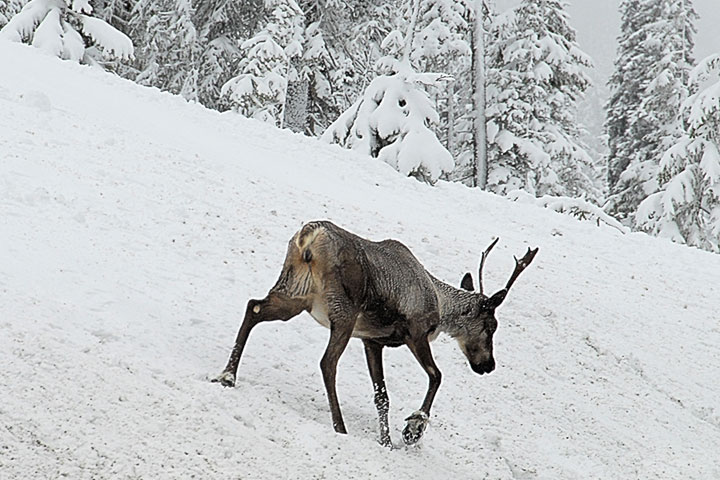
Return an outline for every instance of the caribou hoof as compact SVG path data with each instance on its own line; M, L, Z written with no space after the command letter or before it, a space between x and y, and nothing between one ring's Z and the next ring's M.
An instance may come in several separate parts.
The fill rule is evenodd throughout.
M407 423L402 433L404 443L409 446L417 443L422 436L428 423L428 417L423 411L416 411L406 419Z
M235 387L235 375L230 372L224 372L210 381L214 383L219 383L226 387Z
M391 440L389 435L385 437L381 437L378 441L378 442L381 446L389 449L393 451L394 447Z

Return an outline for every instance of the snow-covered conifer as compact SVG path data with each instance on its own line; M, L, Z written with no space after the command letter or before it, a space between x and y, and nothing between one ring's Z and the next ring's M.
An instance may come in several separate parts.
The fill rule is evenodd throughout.
M326 21L328 32L326 39L335 58L337 74L335 80L339 91L339 97L342 111L349 107L363 93L365 89L378 73L379 59L388 54L388 50L382 48L382 44L391 32L399 28L399 23L406 9L407 1L356 0L343 2L343 4L350 4L350 8L333 9L335 21L331 23ZM399 54L392 58L400 58Z
M383 75L392 75L401 70L406 69L410 64L410 56L414 42L414 37L420 11L420 0L410 0L404 4L404 8L400 8L394 18L393 27L382 40L380 47L384 54L375 64L375 69L378 74Z
M241 56L240 45L258 31L267 21L263 0L244 0L240 2L229 2L225 0L204 0L193 4L194 12L192 17L197 35L198 53L195 57L195 62L198 73L197 91L199 102L207 107L222 110L231 108L227 98L221 95L221 87L236 74L238 61Z
M420 71L430 71L451 74L456 66L454 62L461 61L467 63L470 57L469 30L472 26L468 23L472 13L472 5L466 0L421 0L419 6L419 15L410 56L411 63Z
M322 136L320 140L341 145L384 161L405 175L411 175L431 183L436 181L442 173L451 171L454 166L452 156L439 141L429 126L438 122L438 115L423 88L426 84L437 82L438 75L416 73L409 69L388 76L384 75L373 80L361 97L331 125Z
M198 58L200 51L197 32L192 17L194 12L190 0L140 0L135 9L135 18L131 21L143 30L143 40L137 53L143 60L135 80L139 84L154 86L182 96L190 100L198 100Z
M289 103L286 109L285 121L288 127L296 131L304 131L310 134L319 136L324 130L340 113L337 103L337 76L330 48L325 39L325 15L320 15L319 19L312 22L305 28L303 52L298 78L295 83L288 86L288 94L292 88L296 90L295 85L300 86L301 101Z
M302 48L304 28L304 16L295 0L266 0L266 7L272 10L271 19L262 30L241 45L244 55L239 66L240 74L227 82L222 88L222 95L227 95L237 111L246 116L277 124L282 123L288 82L296 79L299 73L295 67L294 60L302 56Z
M9 22L9 20L19 12L27 2L27 0L0 0L0 29Z
M392 74L401 68L402 58L406 55L415 71L451 74L460 66L468 68L470 59L469 30L471 26L469 20L472 16L472 9L466 0L418 0L417 4L412 1L407 2L404 14L397 17L394 28L386 35L381 44L381 48L386 54L376 63L376 70L381 74ZM408 30L411 35L408 40Z
M463 163L446 178L461 179L472 175L472 169L465 166L472 156L472 136L475 108L472 100L475 85L474 81L472 44L475 21L474 3L485 3L465 0L421 0L419 4L419 13L410 55L411 64L418 71L445 73L453 80L443 89L433 89L428 92L440 117L437 133L439 139L454 156Z
M612 186L617 183L621 174L629 164L633 149L633 138L630 134L630 125L635 121L642 95L642 87L646 73L646 65L640 65L638 61L642 59L639 48L643 40L640 28L645 21L644 15L640 7L644 0L623 0L620 6L621 16L621 33L618 39L617 56L615 60L615 70L608 83L611 90L611 95L606 107L605 129L608 135L608 185Z
M651 195L640 204L636 217L637 227L660 236L668 237L677 242L691 245L715 252L720 252L720 55L713 55L700 62L690 75L691 86L701 90L687 99L683 104L684 132L677 142L665 152L660 163L659 183L663 186L660 191Z
M91 5L93 8L93 16L104 21L116 29L129 37L135 46L133 54L134 58L132 62L116 57L110 57L103 54L95 48L86 49L86 55L91 56L92 61L100 65L104 68L127 78L134 79L136 74L136 66L138 59L138 45L142 45L142 42L138 42L133 36L130 22L133 17L133 12L140 0L91 0Z
M609 82L612 93L607 105L606 127L609 147L608 166L609 199L605 206L606 210L627 223L631 223L639 203L658 189L657 181L658 165L663 154L680 136L680 107L688 94L686 86L687 73L692 63L692 55L695 14L691 0L625 0L621 6L623 15L615 71Z
M463 0L421 0L404 2L404 9L397 15L394 27L386 36L380 46L385 54L376 64L376 70L382 74L392 74L400 70L405 55L415 71L444 73L448 81L443 88L434 88L427 91L434 108L438 113L439 121L434 129L441 144L453 154L462 159L460 167L446 174L444 178L462 181L472 177L471 159L472 155L474 108L472 100L474 89L466 87L472 84L473 74L471 70L472 58L471 46L472 30L474 23L474 2Z
M486 88L488 64L487 47L492 39L490 35L492 25L496 15L493 1L482 0L477 2L466 2L468 7L464 15L467 24L465 35L470 51L469 55L458 56L450 65L449 72L455 80L449 87L453 90L453 95L447 97L448 103L454 103L447 106L448 118L447 146L456 160L456 168L447 178L451 180L462 182L468 185L485 189L487 181L487 123L485 113L487 102Z
M597 197L592 160L578 139L580 131L575 113L577 103L591 82L584 71L591 66L591 60L578 46L574 29L569 25L565 0L525 0L513 11L500 17L495 25L493 34L495 38L489 50L488 87L488 160L489 166L488 189L503 194L516 189L522 189L539 196L549 194L576 197L585 195L592 199Z
M62 58L93 63L92 57L87 54L88 46L85 39L89 39L93 45L99 46L106 55L127 59L133 57L133 44L127 36L104 21L91 15L93 10L89 0L30 0L0 31L0 37L19 42L25 41L48 53Z
M322 135L321 140L341 145L384 161L400 172L433 184L443 173L450 172L455 165L452 156L429 127L438 124L439 117L425 90L429 87L438 86L447 76L436 73L417 73L409 63L415 29L419 15L419 0L415 0L409 4L410 19L404 38L397 29L390 32L380 46L389 53L378 61L378 68L390 72L374 79L360 98L334 122L328 128Z

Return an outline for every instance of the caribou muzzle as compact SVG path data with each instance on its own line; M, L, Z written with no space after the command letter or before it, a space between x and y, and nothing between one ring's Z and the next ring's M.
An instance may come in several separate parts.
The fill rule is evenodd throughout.
M473 371L481 375L483 374L492 372L495 368L496 364L494 358L492 358L487 361L482 363L474 364L471 363L470 365Z

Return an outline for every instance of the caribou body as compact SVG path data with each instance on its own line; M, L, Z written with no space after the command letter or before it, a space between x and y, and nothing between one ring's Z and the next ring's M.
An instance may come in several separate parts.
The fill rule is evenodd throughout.
M402 438L406 444L413 444L421 438L427 424L432 403L441 381L441 373L434 362L429 343L442 331L457 340L473 371L479 374L489 373L495 369L492 338L497 326L494 313L517 277L533 259L538 249L530 250L518 261L506 287L489 297L482 292L482 269L486 255L495 244L497 239L482 254L479 272L479 290L474 292L472 277L468 272L457 289L437 279L428 272L404 244L394 240L371 241L353 234L326 220L306 223L290 240L280 277L264 299L249 301L227 365L221 374L213 380L227 386L234 386L239 361L251 330L259 323L274 320L289 320L305 310L321 324L330 329L330 339L320 364L329 402L334 429L339 433L347 433L338 402L335 385L337 363L351 336L363 341L379 417L381 445L391 446L388 422L389 401L384 380L382 357L383 348L407 345L429 377L429 386L420 409L408 417Z

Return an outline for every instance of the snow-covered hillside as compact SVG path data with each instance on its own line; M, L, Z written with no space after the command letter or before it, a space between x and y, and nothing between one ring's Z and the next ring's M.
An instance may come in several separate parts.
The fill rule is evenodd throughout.
M0 478L352 478L435 479L720 478L720 257L639 234L629 235L442 181L435 189L403 177L381 163L231 114L219 114L89 68L47 57L27 46L0 44ZM418 447L387 450L377 444L376 414L361 343L353 339L339 364L338 391L349 435L334 434L318 364L329 333L305 314L290 322L260 325L250 338L234 390L207 381L224 367L248 297L263 297L279 273L287 241L304 221L324 217L371 239L402 239L436 276L457 284L465 270L476 271L479 255L494 236L502 238L486 265L486 289L503 286L513 268L513 255L539 245L540 253L516 284L497 315L500 325L495 338L496 372L481 377L473 373L452 339L442 336L432 346L444 376L427 433ZM404 418L419 407L428 380L406 348L386 351L386 373L391 403L391 436L398 446Z

